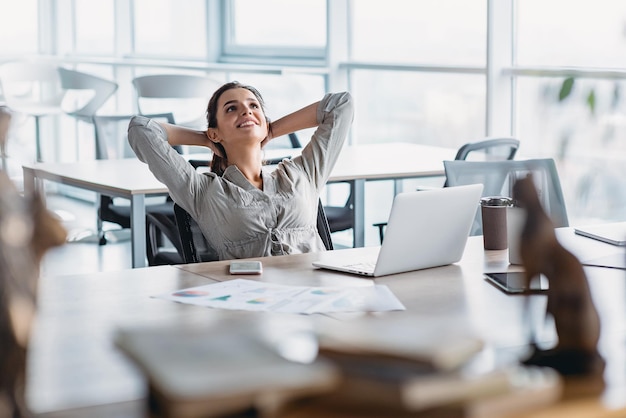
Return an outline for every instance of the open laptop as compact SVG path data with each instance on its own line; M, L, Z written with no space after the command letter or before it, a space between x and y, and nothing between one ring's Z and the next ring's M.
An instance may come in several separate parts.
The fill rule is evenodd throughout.
M440 266L456 262L461 259L479 203L483 188L482 183L463 186L447 187L431 190L401 193L396 196L393 203L383 242L377 255L373 253L375 259L323 259L312 263L316 267L374 277Z

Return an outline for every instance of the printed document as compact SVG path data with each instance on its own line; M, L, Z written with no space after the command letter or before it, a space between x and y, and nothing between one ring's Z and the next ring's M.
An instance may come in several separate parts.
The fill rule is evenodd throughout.
M317 287L295 286L268 283L244 279L235 279L228 281L179 290L169 293L157 295L153 297L172 301L214 308L237 310L278 312L304 314L342 312L388 311L406 309L386 285L376 285L361 287Z

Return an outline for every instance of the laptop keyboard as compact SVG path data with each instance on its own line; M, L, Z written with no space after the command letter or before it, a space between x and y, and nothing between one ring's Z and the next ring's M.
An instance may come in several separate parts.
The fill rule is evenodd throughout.
M376 263L369 261L365 261L363 262L359 262L351 264L349 264L345 267L358 271L367 272L373 272L375 268Z

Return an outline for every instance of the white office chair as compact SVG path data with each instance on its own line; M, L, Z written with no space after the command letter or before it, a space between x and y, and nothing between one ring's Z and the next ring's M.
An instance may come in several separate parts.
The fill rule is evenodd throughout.
M41 117L55 115L62 113L61 104L64 96L64 92L56 65L47 62L35 61L16 61L3 64L0 68L0 82L6 104L12 111L35 117L36 161L42 161L41 137L40 121Z
M205 111L208 101L215 90L224 83L205 76L182 74L160 74L136 77L133 82L137 95L137 106L140 114L150 114L172 112L177 124L198 129L206 129Z
M107 146L95 126L94 119L98 111L118 89L118 84L113 81L98 77L94 75L65 68L59 66L58 71L60 76L62 88L66 91L61 107L66 114L79 120L94 125L95 155L95 159L104 159L108 158Z

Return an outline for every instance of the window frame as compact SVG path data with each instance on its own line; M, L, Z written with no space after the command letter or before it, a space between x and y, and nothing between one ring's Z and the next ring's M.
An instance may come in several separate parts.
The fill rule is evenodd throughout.
M261 47L258 45L248 45L236 43L234 39L235 21L234 23L235 15L233 2L229 0L220 0L221 28L221 48L220 61L235 63L240 62L253 63L263 63L282 64L289 65L296 64L304 66L321 66L326 64L326 59L329 41L328 38L328 26L326 30L327 41L325 47L318 48L312 47L271 46ZM330 6L328 0L326 0L327 20L328 23L328 10Z

